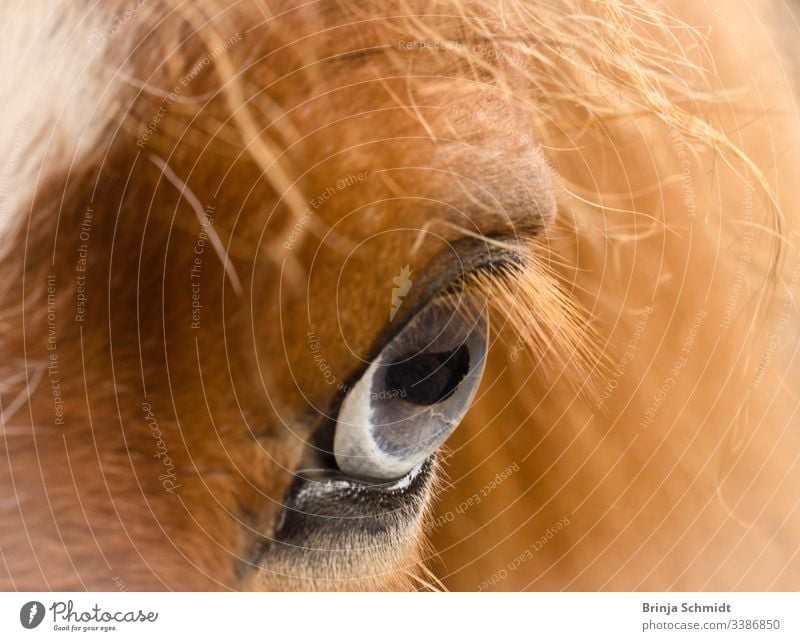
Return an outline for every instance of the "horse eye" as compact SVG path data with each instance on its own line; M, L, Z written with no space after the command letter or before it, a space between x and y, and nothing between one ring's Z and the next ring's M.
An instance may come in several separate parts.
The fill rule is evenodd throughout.
M347 474L377 479L393 479L402 477L431 456L456 427L468 409L475 394L483 371L488 341L488 325L485 314L472 311L457 310L442 300L434 300L424 308L387 344L358 381L348 392L341 405L334 436L333 451L338 467Z

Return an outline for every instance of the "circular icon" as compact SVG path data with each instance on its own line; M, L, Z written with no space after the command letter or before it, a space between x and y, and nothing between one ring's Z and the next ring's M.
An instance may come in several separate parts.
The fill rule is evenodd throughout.
M27 629L31 629L35 628L41 623L44 618L45 612L45 607L41 602L35 601L31 601L24 604L20 611L20 621L23 627Z

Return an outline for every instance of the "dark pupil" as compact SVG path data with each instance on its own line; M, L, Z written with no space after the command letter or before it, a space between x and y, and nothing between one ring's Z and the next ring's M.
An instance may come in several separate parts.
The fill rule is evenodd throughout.
M399 394L402 399L421 405L431 405L446 399L454 392L469 370L469 350L464 344L454 350L446 352L427 352L408 357L389 365L385 380L388 390Z

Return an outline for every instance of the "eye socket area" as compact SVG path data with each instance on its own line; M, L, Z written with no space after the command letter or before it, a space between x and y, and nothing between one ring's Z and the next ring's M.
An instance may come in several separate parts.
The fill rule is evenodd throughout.
M387 344L344 398L338 415L333 444L333 452L337 465L343 472L359 477L384 480L400 478L428 459L453 431L466 413L475 395L483 372L488 342L488 322L485 314L442 299L435 299L424 308Z

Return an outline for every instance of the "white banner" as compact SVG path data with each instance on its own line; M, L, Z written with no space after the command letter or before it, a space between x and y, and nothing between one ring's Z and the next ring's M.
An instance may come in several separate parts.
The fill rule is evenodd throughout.
M743 639L800 639L800 595L793 593L448 593L371 594L261 593L0 593L0 639L186 639L189 634L205 639L257 638L343 640L349 641L426 640L439 633L446 639L502 639L504 635L533 639L560 637L602 639L652 638Z

